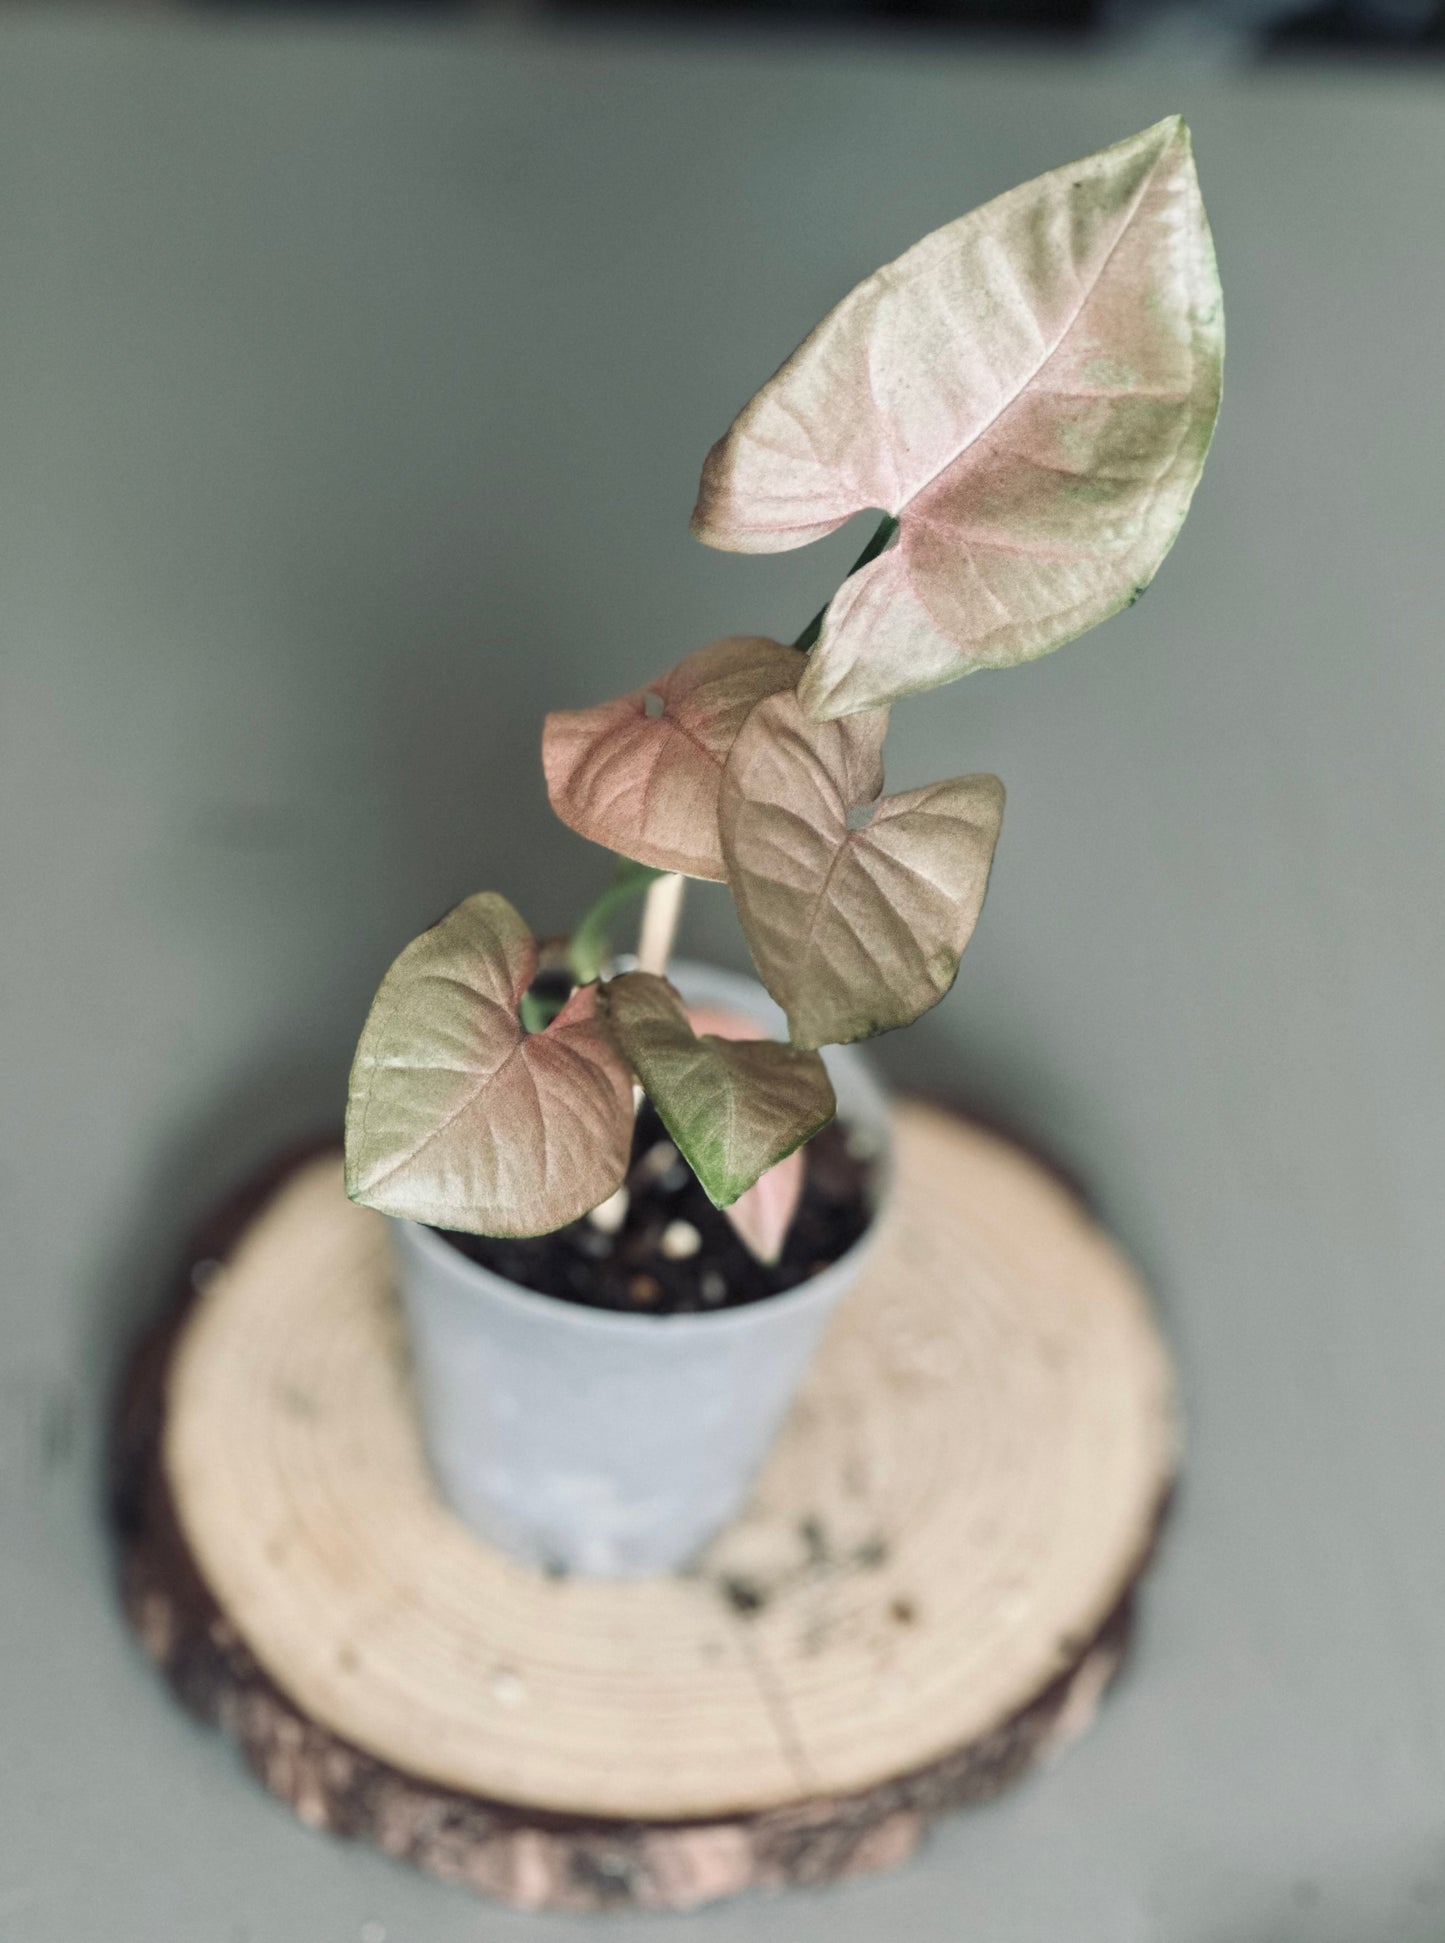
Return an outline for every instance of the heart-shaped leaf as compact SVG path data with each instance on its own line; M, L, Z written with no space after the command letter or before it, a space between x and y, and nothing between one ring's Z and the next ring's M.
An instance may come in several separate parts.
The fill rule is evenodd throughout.
M597 986L579 987L544 1031L528 1034L518 1011L537 968L537 945L517 911L499 894L481 893L467 899L404 950L386 974L364 1026L351 1074L346 1127L347 1193L391 1215L493 1235L522 1236L548 1232L582 1215L618 1189L629 1163L633 1131L632 1077L596 1013Z
M684 1004L667 981L649 973L633 972L609 981L603 992L607 1017L617 1041L678 1148L716 1207L726 1208L788 1154L798 1148L833 1117L836 1103L826 1069L819 1055L771 1040L732 1040L693 1033Z
M832 602L799 694L819 720L890 702L980 668L1011 665L1055 649L1129 603L1151 581L1179 530L1202 469L1219 403L1224 318L1214 255L1185 125L1173 117L1118 145L1017 188L931 235L848 295L746 407L707 459L693 525L699 539L742 552L789 549L826 534L866 507L884 508L901 523L893 545L851 577Z
M759 975L788 1016L793 1041L803 1048L852 1041L910 1023L949 991L982 906L1003 809L1004 788L996 777L976 774L874 801L882 782L879 753L888 717L880 710L819 724L805 714L796 695L784 695L760 705L735 743L721 794L721 824L730 885Z
M722 1211L751 1254L767 1264L779 1261L804 1188L806 1167L801 1146L770 1167L755 1183ZM760 1036L754 1022L741 1014L712 1006L688 1005L687 1018L694 1033L732 1040L755 1040Z
M557 816L582 835L645 865L717 881L725 876L717 827L717 801L722 769L735 736L754 706L766 696L795 686L806 664L800 651L761 637L730 637L693 652L647 688L591 708L548 714L544 728L543 761L550 801Z

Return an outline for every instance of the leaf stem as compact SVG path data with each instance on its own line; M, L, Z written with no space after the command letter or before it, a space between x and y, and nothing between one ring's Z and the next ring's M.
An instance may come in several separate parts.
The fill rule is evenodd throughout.
M519 1015L524 1032L529 1035L544 1031L562 1008L560 1004L528 990L523 993L519 1005Z
M877 529L845 577L847 579L880 555L898 529L898 519L885 512ZM819 611L792 645L805 652L810 651L818 639L831 599Z
M568 942L568 965L578 984L590 983L598 977L611 954L611 922L618 912L662 877L663 873L652 867L619 857L612 882L584 915Z

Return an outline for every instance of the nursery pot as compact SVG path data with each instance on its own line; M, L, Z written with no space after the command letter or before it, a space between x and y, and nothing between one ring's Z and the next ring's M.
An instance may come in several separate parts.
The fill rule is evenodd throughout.
M842 1124L856 1128L877 1154L871 1172L872 1219L861 1238L832 1265L792 1289L740 1306L707 1312L655 1316L595 1309L521 1287L471 1260L428 1226L392 1222L424 1441L439 1489L452 1510L481 1537L544 1569L618 1579L663 1574L686 1565L741 1506L833 1312L860 1273L880 1224L890 1161L886 1097L858 1050L844 1046L825 1050ZM756 982L703 966L680 963L668 974L686 1000L741 1012L771 1036L785 1032L784 1016Z

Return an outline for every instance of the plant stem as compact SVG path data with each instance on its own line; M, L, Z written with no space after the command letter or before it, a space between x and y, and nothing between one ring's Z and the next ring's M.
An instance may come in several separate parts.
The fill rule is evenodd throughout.
M668 873L657 878L649 886L644 903L638 949L638 965L640 970L664 977L674 943L682 905L686 880L680 873Z
M524 1032L530 1035L544 1031L561 1009L561 1004L551 999L544 999L529 990L523 993L519 1005L519 1016Z
M890 514L884 514L879 526L845 577L849 578L880 555L898 528L898 520ZM818 639L831 599L814 617L793 644L797 648L806 652L812 649Z
M580 984L590 983L599 976L611 955L611 921L628 902L640 895L663 874L657 869L619 857L612 882L586 913L574 931L568 945L568 962L574 978Z

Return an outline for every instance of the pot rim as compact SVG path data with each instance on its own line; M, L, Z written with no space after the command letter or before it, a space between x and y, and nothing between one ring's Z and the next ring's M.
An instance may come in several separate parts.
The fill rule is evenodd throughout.
M844 1254L801 1283L743 1304L711 1310L653 1315L595 1307L521 1285L471 1260L429 1226L392 1219L403 1243L480 1290L484 1284L489 1298L535 1316L545 1314L561 1325L589 1332L651 1334L661 1328L680 1335L692 1329L700 1333L722 1333L759 1324L762 1320L831 1297L840 1275L855 1276L874 1245L887 1208L881 1204L873 1213L866 1229Z
M519 1284L465 1255L431 1225L388 1216L396 1241L450 1277L534 1317L545 1315L561 1326L589 1332L645 1334L664 1328L677 1335L691 1332L716 1334L765 1325L767 1319L834 1296L839 1280L854 1281L878 1239L892 1202L892 1134L888 1095L855 1046L825 1047L824 1058L842 1064L858 1087L853 1114L840 1107L838 1120L867 1127L878 1135L878 1151L872 1162L872 1204L866 1229L841 1255L801 1283L743 1304L718 1309L655 1315L593 1307ZM670 968L686 981L692 972L730 991L734 1004L748 1003L759 1014L775 1007L763 987L745 976L696 961L679 960Z

